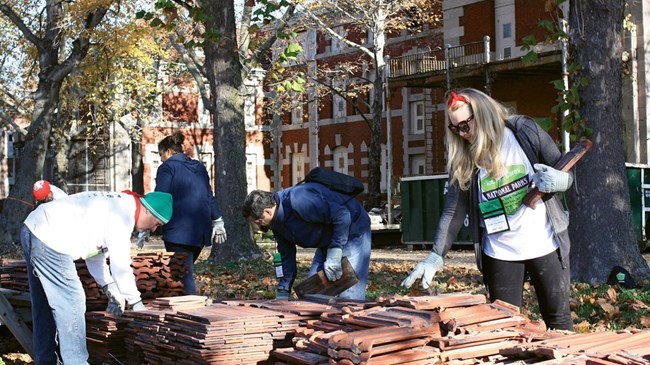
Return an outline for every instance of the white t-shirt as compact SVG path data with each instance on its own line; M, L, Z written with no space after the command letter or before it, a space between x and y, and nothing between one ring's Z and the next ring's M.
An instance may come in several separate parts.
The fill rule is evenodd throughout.
M517 141L512 131L506 128L502 149L506 173L498 179L490 177L485 169L479 169L479 202L501 198L510 229L499 233L488 234L484 236L483 248L486 255L501 260L510 261L525 260L540 257L550 253L557 249L558 245L554 238L552 227L547 215L546 206L540 199L534 210L523 205L523 199L529 190L530 181L534 171L527 157Z
M135 226L136 202L134 196L125 193L109 192L81 192L62 199L56 199L48 203L39 205L27 218L24 223L36 237L53 250L73 257L85 259L89 271L101 287L114 281L124 298L132 304L140 300L140 294L136 286L134 274L131 266L131 235ZM110 271L105 261L110 253ZM105 254L102 249L108 250Z

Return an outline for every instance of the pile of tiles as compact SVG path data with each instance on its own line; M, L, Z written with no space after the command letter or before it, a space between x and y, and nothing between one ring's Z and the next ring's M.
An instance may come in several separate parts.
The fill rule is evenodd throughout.
M327 306L311 303L300 304L291 302L292 310L281 312L268 308L264 303L235 301L222 303L212 303L199 309L195 306L183 308L181 303L186 302L180 299L175 299L176 309L151 310L135 312L128 312L124 315L130 320L125 333L126 364L249 364L262 363L269 360L274 349L291 346L293 334L303 321L317 318L322 313L327 310ZM275 305L269 302L271 308Z
M180 278L187 272L186 253L180 253L151 252L153 253L140 253L132 258L132 266L136 280L136 284L144 300L166 297L179 296L183 295L183 286ZM10 289L27 292L29 291L25 260L4 260L0 261L0 287ZM97 311L105 309L108 300L101 289L89 272L83 260L77 260L75 264L86 295L86 305L88 311Z
M376 302L380 306L353 311L345 308L341 313L325 313L318 320L306 322L305 326L296 331L293 348L275 350L273 355L279 359L275 364L340 364L344 365L369 364L383 365L394 364L444 364L459 365L484 363L495 364L636 364L650 364L650 330L633 329L625 331L583 334L553 331L546 331L542 323L530 320L521 314L517 308L503 302L487 303L485 296L459 293L420 297L398 297L381 298Z

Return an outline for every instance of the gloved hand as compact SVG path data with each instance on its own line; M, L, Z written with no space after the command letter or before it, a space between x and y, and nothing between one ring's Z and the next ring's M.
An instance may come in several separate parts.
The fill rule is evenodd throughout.
M564 192L570 187L573 181L572 175L569 173L561 171L549 166L539 163L533 165L536 172L533 176L533 181L536 187L542 192L548 193L553 192Z
M423 288L428 289L432 282L434 274L443 267L444 261L442 257L435 252L431 252L426 259L417 264L415 268L407 278L402 281L401 286L409 289L415 281L421 278Z
M137 245L137 249L140 250L143 248L145 241L148 241L150 236L150 231L146 230L148 231L140 231L138 234Z
M106 311L110 313L115 315L119 315L123 314L125 306L125 301L122 297L115 283L110 283L102 287L103 291L108 298L108 305Z
M328 249L326 261L324 263L324 272L326 276L329 281L336 281L342 277L343 272L341 264L342 256L342 249L337 247Z
M226 241L227 237L227 235L222 217L212 221L212 240L213 244L216 243L220 244Z
M276 290L275 300L289 300L290 296L290 294L288 291L284 290Z
M138 301L132 305L131 306L131 310L134 311L142 311L147 309L144 305L141 300L139 301Z

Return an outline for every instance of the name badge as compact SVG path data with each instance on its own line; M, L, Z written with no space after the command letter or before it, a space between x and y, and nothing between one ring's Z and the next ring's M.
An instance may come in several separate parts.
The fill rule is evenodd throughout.
M479 204L479 206L482 216L487 233L490 234L508 231L510 228L502 201L499 199L493 199Z

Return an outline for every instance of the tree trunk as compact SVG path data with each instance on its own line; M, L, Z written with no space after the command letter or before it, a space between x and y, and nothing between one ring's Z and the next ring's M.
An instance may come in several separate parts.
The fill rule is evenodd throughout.
M45 29L39 29L39 38L24 25L32 21L24 21L6 3L0 3L0 12L18 27L28 41L32 42L38 51L39 69L37 90L34 94L34 110L23 149L20 155L20 167L17 172L15 184L11 190L0 215L0 255L15 253L17 248L11 244L19 242L19 234L23 221L33 208L32 186L41 176L54 116L59 104L60 92L63 81L79 64L87 54L90 46L88 36L91 32L82 32L80 37L71 41L61 39L65 33L59 28L65 25L61 20L66 16L62 1L47 0L44 6L47 15ZM84 24L86 30L94 29L103 19L107 11L102 5L88 11ZM61 61L64 50L70 51L68 57Z
M241 67L237 50L234 5L234 0L216 1L202 0L201 5L207 15L206 28L208 32L215 32L218 36L214 39L207 39L204 46L205 56L205 66L210 84L214 126L215 176L216 196L223 215L228 238L224 244L213 247L209 260L221 262L259 257L261 253L253 238L252 231L249 224L242 216L242 205L247 193L245 145L246 137L244 126L243 105L240 89L243 85L241 75Z
M54 113L58 99L58 91L60 87L60 83L52 85L41 79L35 98L33 121L30 125L23 149L20 152L20 166L16 175L15 184L10 191L8 199L6 199L0 219L0 256L15 254L17 247L13 244L18 244L20 240L19 235L24 220L34 207L34 200L31 194L33 183L41 177L46 152Z
M646 262L642 257L634 233L626 171L621 125L622 49L622 24L625 1L620 0L571 0L570 25L571 62L580 65L582 69L577 76L578 80L584 77L588 80L588 85L579 87L581 102L580 114L585 119L585 126L594 130L589 138L594 142L593 147L575 169L575 183L569 194L571 218L570 235L572 240L571 261L572 279L592 284L605 283L614 265L625 266L636 280L648 275L650 271Z
M366 202L366 211L375 208L381 208L382 195L381 192L381 144L383 137L382 129L383 113L383 75L384 69L381 65L383 64L383 59L379 62L375 62L375 79L373 83L373 90L372 117L370 135L370 145L368 151L369 155L368 162L368 198ZM381 55L376 55L376 57L384 57Z

